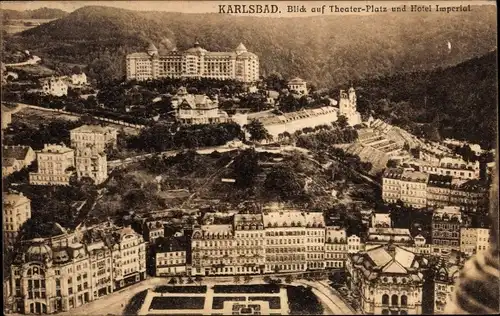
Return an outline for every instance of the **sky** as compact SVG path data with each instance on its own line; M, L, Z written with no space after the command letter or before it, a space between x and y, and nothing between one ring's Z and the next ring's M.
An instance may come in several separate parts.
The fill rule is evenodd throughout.
M403 4L415 4L430 5L441 4L449 6L451 5L486 4L495 5L494 1L386 1L225 1L220 1L15 1L1 2L0 6L5 9L21 10L36 9L43 7L55 8L70 12L82 7L93 5L108 6L133 10L148 11L161 11L191 13L219 13L219 5L232 5L237 4L241 5L245 4L278 5L281 12L280 14L271 14L267 16L291 17L292 16L307 16L327 14L347 14L345 13L330 13L327 6L334 5L342 7L373 5L377 7L384 5L388 7L397 6ZM295 6L306 6L307 13L287 13L288 6ZM311 12L313 8L322 7L326 4L326 9L324 13L315 13ZM261 15L266 16L266 14L251 14L254 15Z

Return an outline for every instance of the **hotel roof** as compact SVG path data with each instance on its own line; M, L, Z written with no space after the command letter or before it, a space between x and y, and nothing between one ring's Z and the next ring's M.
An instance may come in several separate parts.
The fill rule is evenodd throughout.
M10 207L15 207L15 206L23 204L30 201L27 197L22 194L23 193L19 194L8 193L3 196L4 202L4 204L9 206Z
M13 158L16 160L23 160L27 157L26 156L31 148L32 147L26 146L3 146L2 154L3 158Z
M75 128L70 131L72 133L107 133L112 132L117 130L111 127L106 127L99 125L82 125L82 126Z
M421 182L426 183L428 180L429 175L425 173L417 171L408 170L404 170L403 174L401 176L401 180L413 182Z
M319 212L304 212L293 210L284 210L282 211L276 211L264 213L263 218L265 228L266 227L308 227L325 227L325 225L323 213Z
M428 183L430 186L439 187L450 187L452 183L453 178L452 176L444 175L430 174L429 176Z
M383 178L400 179L402 177L404 170L400 168L386 168L383 173Z

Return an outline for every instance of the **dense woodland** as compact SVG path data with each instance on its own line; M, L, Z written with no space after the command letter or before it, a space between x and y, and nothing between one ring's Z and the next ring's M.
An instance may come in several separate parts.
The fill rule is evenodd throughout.
M35 10L27 10L21 11L5 9L1 9L0 12L3 20L8 24L8 20L17 19L15 20L24 19L56 19L61 18L69 14L67 12L59 9L43 7Z
M414 13L410 14L376 14L364 16L347 15L280 19L264 17L250 17L215 14L188 14L164 12L144 12L105 7L92 6L78 9L65 17L26 31L14 38L7 38L6 49L13 48L29 49L48 61L53 60L69 63L80 63L88 66L87 72L95 78L121 78L124 74L124 58L127 53L144 49L149 42L154 42L161 52L175 47L180 50L189 48L197 38L204 48L213 51L225 51L234 49L241 42L260 57L262 73L267 75L276 71L285 77L300 76L322 88L374 75L383 75L400 71L413 71L453 65L465 60L482 55L496 47L495 25L496 11L494 6L473 7L472 12L457 13L444 15ZM453 47L450 51L447 46L448 40Z
M396 74L396 75L360 80L354 83L357 90L358 100L358 110L366 116L372 113L388 122L404 128L419 136L425 136L436 141L446 138L457 138L481 144L484 148L491 148L495 146L497 127L497 51L495 50L479 58L472 59L452 67L430 71Z

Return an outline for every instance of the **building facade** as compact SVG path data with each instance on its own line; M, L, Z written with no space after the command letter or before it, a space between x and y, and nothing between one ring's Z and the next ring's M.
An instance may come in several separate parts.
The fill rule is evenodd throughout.
M102 153L96 153L90 148L88 147L83 149L76 149L75 162L75 166L76 170L77 178L80 179L87 177L93 180L96 185L103 183L107 178L107 158L106 154Z
M167 239L161 238L155 246L155 275L159 277L178 275L186 275L187 271L186 271L188 247L189 247L188 242L185 236L180 237L174 237Z
M303 212L291 210L292 211L276 211L264 212L263 217L266 240L266 272L270 273L275 272L294 272L305 271L321 261L324 257L324 235L325 227L323 213ZM323 247L318 248L318 240L323 240ZM323 235L319 234L320 229L323 231Z
M344 268L347 259L348 253L348 247L346 231L345 229L338 226L328 226L326 228L325 243L324 247L325 251L324 258L325 264L325 268Z
M75 156L74 150L63 145L46 144L42 150L36 152L38 168L37 172L31 172L29 175L29 183L35 185L68 185L75 166L74 156Z
M488 250L490 246L491 241L490 230L485 228L480 228L462 227L460 230L460 251L468 256L471 256L477 253Z
M458 279L461 267L459 265L453 264L448 263L441 260L436 270L434 281L434 314L445 314L445 309L447 304L452 301L454 291L457 280Z
M60 78L50 77L52 78L43 79L41 83L42 83L42 93L45 94L59 97L66 96L67 96L68 92L68 85Z
M446 176L433 174L429 174L429 179L427 185L427 205L434 207L442 207L450 205L451 188L452 180L452 176Z
M3 195L3 229L4 245L7 247L12 247L16 241L19 231L22 226L31 216L31 201L25 196L21 193L18 194L14 193L8 193Z
M287 86L289 91L295 91L302 95L306 95L308 94L307 83L302 79L297 77L293 79L289 81L288 80Z
M31 314L48 314L59 312L68 311L75 307L83 305L135 282L145 278L145 249L145 244L141 236L127 228L120 229L114 227L104 230L98 229L78 234L66 234L57 241L49 239L34 239L29 241L21 248L17 250L11 269L12 289L14 300L13 308L16 313Z
M139 81L151 79L168 78L209 78L213 79L226 80L230 79L245 82L255 82L259 80L259 60L258 56L248 51L243 44L239 44L237 48L231 52L210 52L202 48L197 41L193 47L181 52L176 50L163 54L159 54L157 48L151 43L147 49L147 52L133 53L126 56L126 61L127 79L130 80L134 79Z
M117 130L113 128L109 127L105 127L96 125L83 125L70 131L70 135L71 147L75 149L84 149L88 147L92 149L93 153L100 153L104 152L107 146L112 146L110 147L116 148L117 144Z
M233 226L229 224L209 224L197 227L193 230L192 241L192 276L200 275L204 276L217 275L230 275L235 274L236 268L236 242L234 236Z
M423 269L427 264L427 260L421 256L397 246L385 245L380 245L361 253L350 255L347 264L347 270L350 277L349 287L360 294L360 306L363 314L393 315L422 314Z
M8 176L10 174L17 171L29 166L32 162L36 160L36 155L32 148L28 146L3 146L2 155L2 177Z
M188 94L185 88L181 88L174 97L172 105L176 110L176 116L178 121L184 124L214 124L226 122L229 118L226 112L219 109L217 96L214 100L205 95L195 94L197 95Z
M479 179L480 175L480 166L479 161L473 162L465 162L462 158L458 157L444 157L440 159L438 166L432 165L425 165L421 166L422 171L427 173L434 174L450 176L454 178L466 180L475 179Z
M357 99L355 90L352 86L346 93L345 90L340 90L339 103L339 116L344 116L347 118L349 125L354 126L362 123L361 115L357 110Z
M460 208L448 206L435 210L432 219L432 239L431 243L435 246L439 246L450 251L453 249L459 252L460 248L460 239L461 221L462 223Z

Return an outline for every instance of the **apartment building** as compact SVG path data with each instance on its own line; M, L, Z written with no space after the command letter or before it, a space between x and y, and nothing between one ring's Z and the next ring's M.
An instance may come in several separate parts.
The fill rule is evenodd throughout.
M89 147L82 149L76 149L75 162L76 173L79 180L85 177L89 178L93 180L95 184L100 184L104 182L108 176L107 163L107 157L105 153L96 153Z
M349 287L359 293L361 310L363 314L396 314L401 315L422 313L423 269L428 265L427 260L420 255L394 245L379 245L364 252L350 255L346 264L347 271L350 276Z
M104 229L98 228L87 231L69 234L65 233L57 238L35 239L26 242L21 248L17 249L11 269L12 289L14 300L13 309L15 313L30 314L48 314L58 312L68 311L75 307L80 306L110 293L145 277L145 251L139 249L145 249L145 244L141 237L129 228L121 228L112 227Z
M452 300L453 295L459 274L462 267L459 265L441 260L437 266L434 281L434 314L445 314L446 304Z
M468 256L471 256L477 253L488 250L490 246L492 240L490 234L490 229L482 228L462 227L460 230L460 251Z
M454 178L467 180L472 179L479 179L480 175L480 166L479 161L473 162L468 162L464 161L461 157L451 157L447 156L440 159L438 165L421 165L421 171L432 174L446 175Z
M435 210L432 219L432 244L435 246L440 246L447 251L451 251L451 249L458 251L460 250L460 237L461 223L462 221L460 209L459 207L448 206Z
M143 230L143 235L145 240L150 244L154 244L157 239L162 238L164 237L165 231L164 225L162 222L158 221L154 221L152 222L148 222L144 223Z
M297 92L302 95L306 95L308 94L307 83L302 79L297 77L287 82L289 83L287 83L288 90Z
M262 214L236 214L234 217L234 223L233 225L237 248L235 254L236 255L235 264L236 267L235 274L247 274L264 273L265 269L265 261L266 257L265 244L265 235Z
M107 146L110 146L114 148L117 146L117 130L113 128L96 125L83 125L70 131L70 135L71 147L75 149L80 149L91 148L93 153L95 154L104 152Z
M303 212L292 210L284 210L282 211L272 211L263 213L263 217L266 239L266 272L272 272L279 271L283 272L302 271L307 270L309 266L314 266L322 261L324 257L324 233L325 227L323 213ZM323 246L320 245L320 240L323 240Z
M188 261L187 259L189 243L185 235L180 237L164 238L159 239L157 244L154 245L155 259L155 275L159 277L178 275L186 275L187 273L186 267Z
M477 180L465 180L453 179L451 184L450 195L450 204L452 205L459 206L464 211L470 212L487 211L489 203L489 191L487 186Z
M87 77L85 73L82 73L78 74L72 74L71 79L71 81L72 85L76 86L80 86L87 85Z
M139 81L151 79L168 78L209 78L213 79L226 80L230 79L245 82L255 82L259 80L259 60L258 56L248 51L241 42L234 51L228 52L210 52L201 47L200 43L196 41L193 47L183 51L173 50L164 54L159 54L158 49L151 43L145 52L132 53L126 56L126 73L128 81L134 79Z
M2 153L2 177L5 177L14 172L19 171L24 168L29 166L36 158L36 154L30 146L3 146Z
M326 228L325 243L324 247L325 251L324 258L325 264L325 268L344 268L348 253L348 245L346 231L345 229L338 226L328 226Z
M21 193L7 193L3 195L3 227L4 245L7 247L12 247L16 241L19 231L22 226L31 216L31 201L25 196Z
M402 174L400 181L401 189L401 199L405 205L408 205L415 208L424 208L427 204L427 189L428 175L422 172L410 170L405 170Z
M390 203L397 203L401 198L401 180L404 170L405 169L399 168L386 168L383 173L382 184L383 188L382 193L382 197L385 202Z
M234 237L234 232L232 224L217 224L211 223L194 228L192 238L192 276L201 275L205 276L216 275L228 275L235 274L236 268L236 241Z
M452 180L451 176L440 175L434 174L430 174L429 179L427 185L427 205L435 207L442 207L450 205L450 201Z
M75 166L75 154L74 150L64 145L45 144L43 149L36 152L38 168L37 172L31 172L29 175L29 182L33 185L68 185Z

